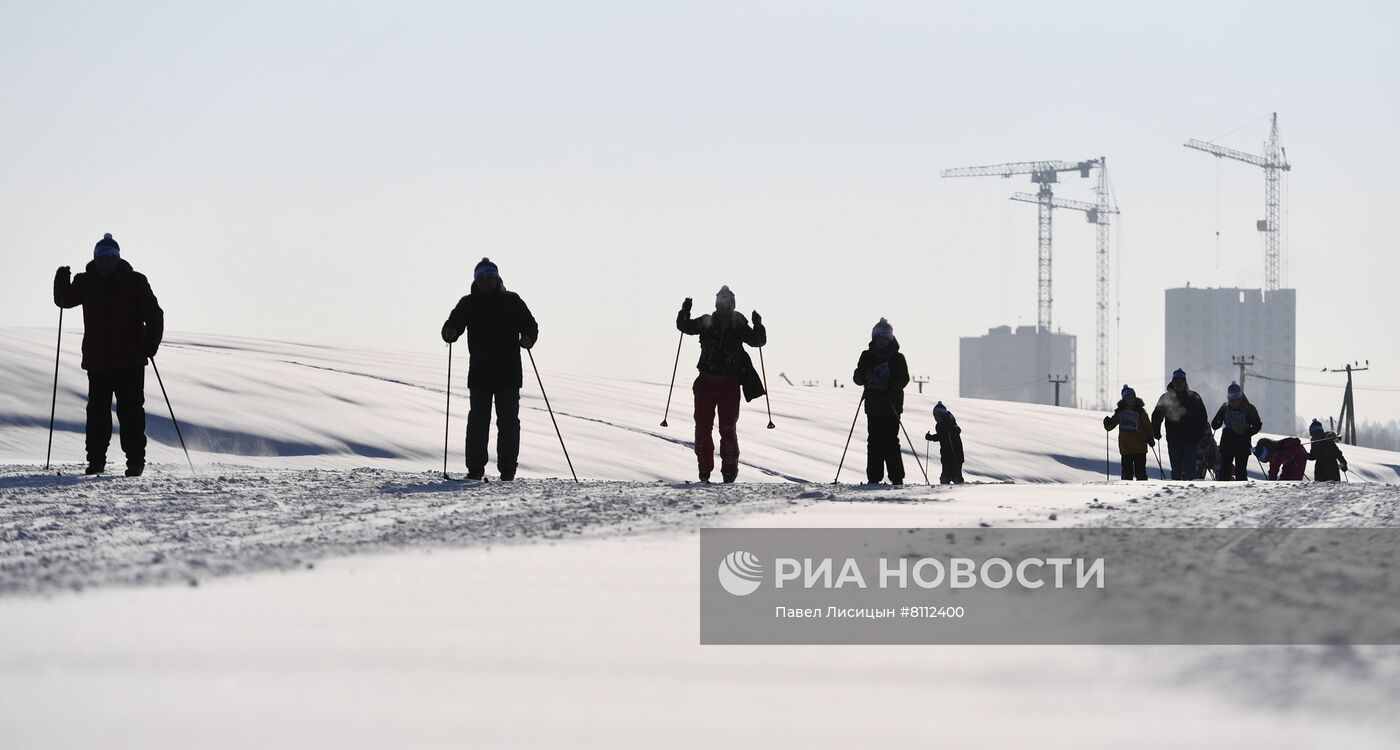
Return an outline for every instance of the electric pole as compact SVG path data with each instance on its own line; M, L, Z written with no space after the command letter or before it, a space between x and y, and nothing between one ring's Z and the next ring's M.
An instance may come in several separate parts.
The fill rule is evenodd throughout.
M918 388L918 392L921 396L922 392L922 386L931 380L926 376L917 376L912 378L912 382L916 384Z
M1242 391L1245 387L1246 373L1246 368L1254 366L1255 362L1254 355L1245 356L1239 355L1232 358L1232 365L1239 367L1240 374L1237 382Z
M1345 372L1347 376L1347 384L1345 388L1341 413L1337 420L1341 434L1340 438L1343 443L1350 445L1356 445L1355 409L1354 405L1352 373L1369 370L1369 360L1365 360L1366 366L1361 366L1356 362L1350 363L1341 368L1334 368L1326 371L1331 373Z
M1060 404L1060 396L1061 390L1060 386L1068 381L1067 376L1062 375L1058 377L1051 375L1047 375L1048 381L1049 382L1054 385L1054 405L1059 408Z

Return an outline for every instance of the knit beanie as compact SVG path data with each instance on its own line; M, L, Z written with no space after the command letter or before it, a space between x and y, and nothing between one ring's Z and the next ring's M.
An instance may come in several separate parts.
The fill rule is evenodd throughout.
M1309 435L1321 435L1325 433L1325 429L1319 419L1313 419L1309 427Z
M94 251L94 258L105 257L120 258L120 250L119 246L110 233L105 233L103 239L97 242Z
M883 338L887 340L893 340L894 336L892 325L886 319L882 317L872 330L872 340Z
M933 408L932 412L935 417L944 416L950 413L949 411L943 403L939 400Z
M1241 387L1237 383L1232 382L1227 389L1227 396L1229 400L1235 400L1243 397L1243 392Z
M1186 372L1182 368L1177 368L1174 372L1172 376L1173 381L1180 379L1181 380L1186 380Z
M731 308L735 307L735 296L728 286L724 284L716 295L715 301L716 307L727 306Z
M498 267L487 258L484 257L475 267L474 272L474 280L487 276L499 278Z
M1127 399L1132 398L1136 396L1134 389L1124 383L1120 395L1122 399Z

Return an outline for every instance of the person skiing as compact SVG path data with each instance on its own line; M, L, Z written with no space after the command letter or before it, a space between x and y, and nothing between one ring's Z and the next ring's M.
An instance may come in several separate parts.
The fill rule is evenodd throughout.
M146 277L121 258L119 245L108 232L94 247L94 257L83 272L72 278L69 266L58 267L54 281L54 302L61 308L83 307L84 329L81 366L88 375L88 402L86 412L86 475L103 474L112 433L112 402L115 395L117 417L120 424L120 445L127 459L126 477L141 476L144 470L146 445L144 399L144 370L148 360L156 355L163 336L164 315Z
M748 402L765 394L763 383L743 345L758 347L766 345L767 338L761 315L754 310L752 326L735 308L735 296L728 286L722 286L716 295L714 312L691 319L692 298L685 298L676 319L676 326L682 334L698 336L702 352L697 363L698 375L692 387L694 396L695 446L700 482L709 482L714 468L714 450L713 431L717 411L719 420L721 471L724 483L732 483L737 479L739 452L737 429L740 392Z
M1212 429L1221 429L1220 448L1220 469L1216 477L1222 481L1236 480L1243 481L1247 479L1248 462L1250 455L1252 438L1262 430L1262 421L1256 408L1248 399L1239 384L1232 382L1227 389L1227 399L1219 408L1211 423Z
M1319 420L1314 419L1310 424L1309 431L1311 442L1307 457L1315 462L1314 481L1341 481L1341 472L1348 471L1347 462L1338 445L1339 441L1336 433L1325 429Z
M935 431L926 433L925 437L926 441L938 441L940 445L940 459L941 465L940 484L961 484L965 481L961 471L965 459L960 427L954 416L940 400L934 406L932 412L935 422Z
M1196 477L1196 456L1201 436L1208 427L1208 419L1200 395L1189 388L1184 370L1179 368L1174 371L1172 379L1163 395L1159 399L1151 415L1154 440L1162 439L1162 424L1166 422L1166 434L1173 480L1190 480Z
M1105 431L1111 431L1116 427L1119 431L1118 437L1121 460L1121 479L1126 480L1148 480L1146 459L1148 450L1155 442L1151 429L1151 421L1142 399L1136 396L1134 389L1125 384L1120 391L1120 400L1116 406L1116 411L1102 420Z
M486 257L475 266L469 294L459 300L442 327L441 338L450 345L466 332L469 355L468 387L469 395L465 461L469 480L483 480L488 459L488 443L493 399L495 404L497 427L497 467L502 481L513 481L517 468L520 443L519 399L524 378L520 350L533 348L539 337L538 324L522 298L504 287L497 265Z
M1285 481L1301 481L1305 475L1308 453L1298 438L1288 437L1280 440L1261 438L1254 447L1254 454L1259 461L1268 464L1268 480L1277 480L1281 478Z
M878 484L883 480L887 469L891 485L902 486L905 473L902 461L899 428L904 398L903 390L911 380L905 357L901 353L891 325L883 316L872 330L871 340L866 350L862 351L853 374L854 384L864 387L864 408L867 418L867 479L869 484Z

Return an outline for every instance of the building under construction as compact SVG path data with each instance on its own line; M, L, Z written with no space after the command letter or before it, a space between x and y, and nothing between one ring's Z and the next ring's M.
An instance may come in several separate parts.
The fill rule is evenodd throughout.
M1165 294L1165 358L1162 384L1132 384L1151 408L1159 385L1165 386L1176 367L1186 370L1191 388L1201 394L1210 417L1225 400L1228 383L1239 380L1243 364L1245 394L1259 411L1266 433L1294 434L1302 430L1296 414L1296 289L1280 289L1268 292L1258 289L1189 287L1168 289Z
M959 396L965 398L976 398L1055 405L1056 386L1050 378L1061 379L1059 396L1061 405L1072 406L1076 404L1076 338L1072 335L1029 326L1019 326L1013 331L1008 325L993 328L984 336L960 338L960 359Z

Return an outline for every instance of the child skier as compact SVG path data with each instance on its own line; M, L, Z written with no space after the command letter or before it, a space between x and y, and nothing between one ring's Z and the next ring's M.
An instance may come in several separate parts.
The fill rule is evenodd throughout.
M1308 453L1308 458L1316 462L1314 472L1314 481L1341 481L1340 473L1348 470L1347 462L1338 445L1338 437L1335 432L1326 431L1320 421L1315 419L1308 429L1312 441Z
M941 463L940 484L961 484L965 481L962 475L962 468L964 461L964 454L960 428L953 414L939 400L932 410L935 421L935 431L926 433L926 441L938 441L940 445L940 459Z
M1204 432L1200 443L1198 444L1196 477L1199 481L1206 479L1212 472L1217 479L1220 475L1222 461L1221 452L1217 444L1212 430L1208 427Z
M892 327L884 317L873 328L869 347L860 354L853 376L856 385L864 386L864 408L867 418L868 431L867 444L867 479L870 484L882 482L887 470L891 485L903 485L904 474L899 437L899 427L903 404L903 390L911 380L906 360L900 352Z
M1289 437L1276 441L1268 438L1260 439L1254 449L1254 454L1258 460L1268 464L1268 480L1277 480L1281 478L1285 481L1301 481L1304 477L1309 454L1297 437Z
M1220 467L1216 477L1220 480L1246 480L1252 437L1262 430L1262 422L1255 406L1251 404L1238 384L1232 382L1227 390L1227 401L1221 405L1211 423L1212 429L1221 429L1220 445Z
M1146 459L1148 450L1155 442L1151 430L1151 421L1143 401L1136 396L1134 389L1125 384L1120 391L1121 398L1114 413L1104 418L1103 423L1105 431L1112 431L1115 427L1119 429L1119 443L1122 469L1121 478L1125 480L1147 480Z

